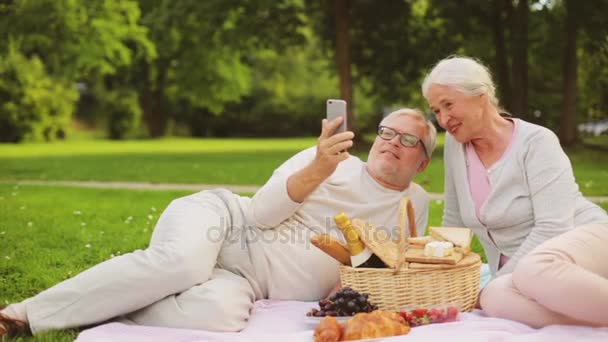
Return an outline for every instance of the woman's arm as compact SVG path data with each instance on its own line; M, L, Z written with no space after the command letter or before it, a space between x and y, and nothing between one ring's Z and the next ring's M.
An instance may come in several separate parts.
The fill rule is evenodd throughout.
M578 193L578 186L575 181L570 161L562 149L555 134L548 130L543 129L526 144L528 150L523 161L531 199L534 216L534 227L515 253L496 275L511 273L519 260L537 246L547 240L568 231L574 226L575 204Z

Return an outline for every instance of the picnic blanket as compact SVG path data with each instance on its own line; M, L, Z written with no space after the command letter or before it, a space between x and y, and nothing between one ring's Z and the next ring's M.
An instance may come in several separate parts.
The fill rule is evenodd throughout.
M111 323L95 327L81 332L76 341L81 342L154 342L167 341L184 342L207 341L229 342L262 341L294 341L313 342L313 333L315 326L306 322L305 313L317 305L313 302L262 300L256 302L247 328L238 333L222 333L203 331L127 325L120 323ZM478 310L470 313L462 313L458 322L434 324L413 328L408 335L381 339L388 342L398 341L459 341L476 342L489 341L512 342L543 341L608 341L608 328L598 328L567 326L550 326L540 329L534 329L520 323L508 320L486 317L482 311Z

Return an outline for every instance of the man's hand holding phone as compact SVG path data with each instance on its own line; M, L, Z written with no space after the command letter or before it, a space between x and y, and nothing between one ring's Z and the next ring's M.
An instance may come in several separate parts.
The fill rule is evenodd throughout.
M287 191L290 198L297 203L302 203L317 187L320 184L333 174L339 163L345 160L350 156L347 151L353 144L354 133L349 131L337 132L341 126L346 130L346 105L345 101L337 100L328 100L328 115L331 119L323 119L321 133L318 139L316 155L313 161L308 165L288 178L287 185Z
M321 133L318 140L316 157L313 163L317 172L325 178L329 177L335 170L340 162L347 159L350 155L347 151L353 144L354 133L350 131L339 131L346 128L346 103L341 100L328 100L327 104L328 110L327 114L328 118L323 120ZM340 101L340 107L332 107L333 101Z

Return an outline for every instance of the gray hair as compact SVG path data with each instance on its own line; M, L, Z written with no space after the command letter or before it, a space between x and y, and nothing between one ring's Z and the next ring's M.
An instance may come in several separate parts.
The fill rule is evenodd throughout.
M380 124L381 125L386 121L402 116L410 116L415 118L425 123L426 129L426 134L422 137L420 137L424 145L425 149L425 153L430 161L433 150L434 151L436 144L437 131L433 123L429 120L426 117L422 111L418 109L414 108L401 108L390 113L385 116L382 120Z
M496 88L491 76L490 72L487 67L477 60L469 57L453 56L440 60L426 76L422 84L422 92L424 97L428 100L428 92L431 85L436 84L445 85L456 89L468 95L473 96L483 94L487 94L491 103L497 108L500 108L498 100L496 96Z

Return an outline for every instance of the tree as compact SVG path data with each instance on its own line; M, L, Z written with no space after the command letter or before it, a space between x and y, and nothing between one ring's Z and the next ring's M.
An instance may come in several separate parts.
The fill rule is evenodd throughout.
M559 132L559 137L562 144L568 146L573 144L576 140L576 109L577 87L577 40L579 25L579 17L575 3L571 0L565 0L566 16L566 30L565 34L566 40L566 44L563 53L564 53L563 62L564 67L563 74L563 98Z
M350 26L351 16L351 0L334 0L334 15L336 26L335 30L336 34L336 61L338 72L340 94L340 98L347 102L347 124L350 126L349 129L355 129L355 121L353 97L353 89L351 77L351 44L350 40L351 30Z
M573 144L578 140L576 127L578 107L577 103L578 93L578 80L579 57L582 47L578 43L580 34L584 33L589 37L593 37L585 48L592 58L597 53L602 54L602 43L608 39L608 22L603 14L608 10L608 4L604 1L598 1L576 2L572 0L564 0L563 6L565 11L565 27L566 45L563 51L563 98L560 118L559 137L562 144L568 146ZM602 68L592 71L595 75L594 79L602 78ZM608 67L604 63L603 68Z
M24 140L53 140L65 134L65 127L69 122L78 94L74 85L48 75L41 60L35 56L28 58L19 53L15 45L11 44L6 54L0 56L0 142L20 142Z
M169 119L174 115L171 108L181 108L191 112L204 111L216 114L221 113L227 104L238 101L251 91L251 70L248 64L249 55L258 49L270 46L279 49L286 45L302 42L301 35L298 31L302 20L300 14L302 8L298 1L286 0L279 1L193 0L176 2L168 0L139 0L143 15L142 22L150 31L150 37L159 49L158 58L140 64L132 80L140 93L144 119L152 137L164 135Z
M10 2L1 6L0 30L10 38L0 42L0 48L6 50L8 42L15 42L21 54L32 60L38 59L43 65L45 72L59 84L70 84L72 88L79 82L86 84L95 84L116 73L121 69L133 64L136 59L153 59L156 53L153 45L147 38L147 29L139 24L140 12L136 1L96 0L85 1L79 0L31 0ZM61 92L54 95L61 98ZM69 118L63 122L69 122Z
M512 71L511 75L512 79L511 100L510 106L512 111L517 115L525 119L529 119L528 92L528 20L530 9L530 5L528 0L518 0L513 13L514 17L512 21L512 57Z

